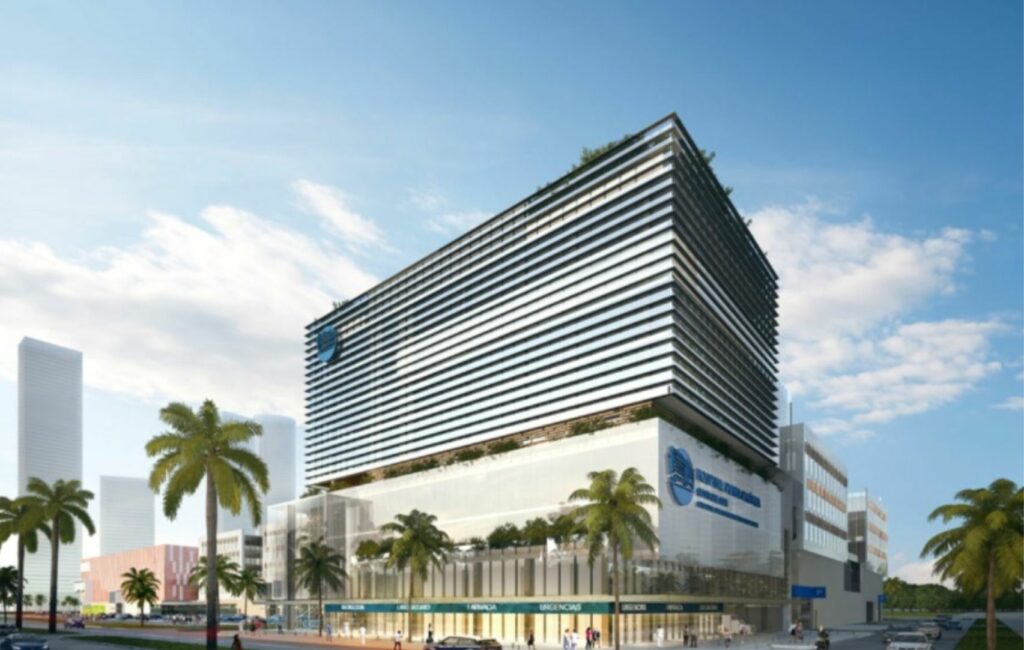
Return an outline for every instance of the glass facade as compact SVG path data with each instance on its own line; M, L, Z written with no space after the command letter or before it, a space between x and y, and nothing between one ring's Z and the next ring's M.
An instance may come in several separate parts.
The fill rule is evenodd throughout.
M849 551L857 556L860 562L876 574L887 575L888 525L888 513L879 499L866 492L850 493L848 524L850 538Z
M308 326L306 341L307 428L306 480L319 484L413 459L661 397L769 465L777 459L775 400L776 334L776 275L674 114L639 132L596 160L546 186L533 195Z
M813 433L805 424L796 424L781 428L781 448L780 467L802 485L798 509L800 548L819 554L839 562L845 562L848 558L848 531L847 500L848 480L845 466Z
M780 492L776 486L748 472L666 422L652 419L578 436L542 443L499 455L344 489L271 507L264 538L264 577L270 584L268 614L280 613L289 627L314 627L318 621L315 605L291 577L299 539L322 534L348 558L349 579L341 593L328 594L329 616L336 630L356 635L365 626L369 638L385 638L411 624L404 612L370 611L376 606L405 603L410 576L387 567L385 559L355 559L355 550L363 540L381 540L380 526L415 508L430 512L460 548L441 569L432 569L426 581L414 580L413 597L420 608L454 604L484 608L477 612L419 611L411 619L414 637L421 640L429 624L437 634L474 634L521 642L532 629L539 643L557 643L562 629L596 626L610 639L610 617L601 612L553 613L487 611L487 604L503 607L531 602L563 607L577 603L608 604L611 594L609 559L601 556L591 567L585 548L572 541L497 550L474 550L469 541L508 523L520 526L537 517L549 520L569 511L568 494L587 483L587 473L595 468L637 468L653 486L664 507L650 510L660 542L653 551L639 546L633 560L622 565L622 594L629 603L672 603L688 611L631 614L622 621L625 642L649 642L651 632L661 626L667 639L678 639L688 624L706 638L720 634L722 624L744 624L757 631L777 630L787 593L781 539ZM669 450L684 451L696 477L691 500L681 504L671 493ZM334 607L369 606L367 611L329 611Z

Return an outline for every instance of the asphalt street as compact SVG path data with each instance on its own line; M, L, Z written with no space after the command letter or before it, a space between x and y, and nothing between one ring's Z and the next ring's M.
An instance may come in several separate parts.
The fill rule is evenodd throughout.
M80 637L91 635L101 635L132 637L141 635L139 630L123 629L95 629L53 636L50 642L51 650L114 650L127 646L91 643ZM272 633L264 637L243 639L243 647L258 650L290 650L334 648L341 650L370 650L370 646L351 645L337 642L330 645L290 640L295 637L276 638ZM884 650L881 633L865 631L854 638L839 638L832 643L832 650ZM188 634L172 630L160 630L152 629L144 632L145 637L202 645L202 635L194 633ZM933 646L933 650L952 650L964 632L944 631L943 637ZM770 650L770 641L764 641L733 645L732 650ZM1003 621L1019 630L1024 617L1010 615ZM222 634L219 640L220 647L229 648L232 640L232 634ZM706 650L725 650L719 642L701 645ZM421 644L406 645L411 650L421 650ZM969 627L970 619L964 618L964 629ZM672 650L672 646L666 645L664 650Z

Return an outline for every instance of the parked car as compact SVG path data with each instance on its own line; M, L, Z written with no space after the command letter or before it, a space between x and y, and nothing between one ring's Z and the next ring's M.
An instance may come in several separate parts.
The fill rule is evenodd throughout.
M0 650L50 650L45 638L38 636L27 634L12 634L5 637L0 642Z
M431 646L426 646L427 649L454 650L502 650L502 646L497 640L481 638L456 636L449 636L436 643Z
M959 631L963 630L963 626L962 622L958 619L951 619L945 622L945 625L942 627L947 630L952 630Z
M11 624L0 624L0 638L16 633L16 629L15 625Z
M936 622L925 622L918 626L916 632L925 634L928 637L930 641L935 641L941 638L942 634L942 629Z
M932 642L926 634L915 632L901 632L894 636L887 646L887 650L931 650L932 646Z

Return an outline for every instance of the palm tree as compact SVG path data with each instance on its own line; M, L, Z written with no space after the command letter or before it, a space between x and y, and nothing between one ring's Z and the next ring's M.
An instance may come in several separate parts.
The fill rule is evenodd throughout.
M25 552L34 553L38 550L38 533L41 529L46 533L46 527L42 519L42 513L38 499L31 496L24 496L16 499L0 498L0 544L13 535L18 536L17 555L17 572L20 577L24 575ZM24 603L25 599L24 586L27 580L23 579L17 583L15 598L15 624L18 629L22 629Z
M172 429L153 438L145 445L149 457L158 457L150 475L150 487L156 492L166 485L163 498L163 511L168 518L174 519L185 496L196 492L205 477L206 486L206 557L217 557L217 504L238 515L244 502L248 505L255 526L259 525L262 511L259 494L269 489L268 471L265 462L244 446L248 441L262 433L260 425L250 421L222 422L216 404L206 399L196 412L183 403L172 403L160 410L160 419ZM219 601L219 583L215 572L205 584L206 592L207 650L216 650Z
M952 579L962 592L974 594L986 591L986 640L988 650L994 650L996 642L995 601L1002 593L1019 585L1024 578L1024 489L1008 479L997 479L987 487L961 490L954 496L958 502L939 506L929 516L929 521L941 518L944 524L954 519L961 521L960 525L937 534L927 541L921 553L922 557L932 556L936 558L933 570L944 579Z
M131 567L128 572L122 574L121 590L126 602L139 605L140 611L140 626L144 625L145 615L145 605L149 605L151 609L159 599L158 590L160 586L160 581L150 569L146 568L138 569Z
M631 559L635 539L643 542L653 551L658 539L653 528L652 516L645 506L661 507L661 502L655 494L655 490L637 470L631 467L625 470L620 477L613 469L588 473L589 487L576 490L570 495L569 500L587 502L575 509L575 515L585 532L585 539L589 549L589 561L592 566L607 542L612 560L612 576L614 600L613 621L615 650L620 649L620 580L618 568L620 553L624 562Z
M17 570L14 566L8 566L4 567L0 567L0 601L3 607L3 616L4 624L7 625L7 609L8 605L14 602L19 586L19 574Z
M239 565L224 555L217 555L215 571L215 580L229 593L233 594L237 593L236 585L240 570ZM208 569L206 556L202 556L190 572L189 579L190 584L200 590L204 589L208 583Z
M75 611L81 604L81 601L77 597L72 595L68 595L61 601L61 605L67 608L71 611Z
M35 594L33 599L36 607L41 610L44 606L46 602L46 596L43 594Z
M319 637L323 632L323 597L327 587L339 591L348 577L344 567L344 557L325 543L322 537L315 540L303 539L299 551L299 556L295 562L295 575L298 583L318 598Z
M410 642L412 641L412 605L414 582L416 576L420 577L421 582L426 580L431 566L441 569L449 553L454 547L449 535L435 526L436 516L413 509L410 513L395 515L395 521L385 524L380 528L384 534L396 534L387 563L387 567L394 567L399 572L410 569L407 597L407 629Z
M39 499L44 521L48 522L47 536L51 546L51 559L49 601L49 633L56 633L58 565L59 549L60 545L74 542L76 535L76 520L82 524L91 535L95 533L95 528L87 510L88 503L94 496L92 492L81 488L81 481L76 479L68 480L59 479L51 485L36 477L31 477L27 485L27 491Z
M266 592L267 584L261 577L259 571L251 567L246 567L237 574L235 581L235 593L243 597L244 616L248 621L247 610L247 605L250 600L254 601L257 597L261 596Z

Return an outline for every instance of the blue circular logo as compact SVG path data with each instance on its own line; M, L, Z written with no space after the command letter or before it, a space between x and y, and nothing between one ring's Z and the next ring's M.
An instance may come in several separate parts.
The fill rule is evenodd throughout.
M336 330L333 325L326 325L318 332L316 341L318 357L322 363L327 363L333 361L337 356L341 348Z
M683 449L669 446L667 455L668 469L668 484L673 500L680 506L688 505L694 496L695 478L694 468L688 453Z

